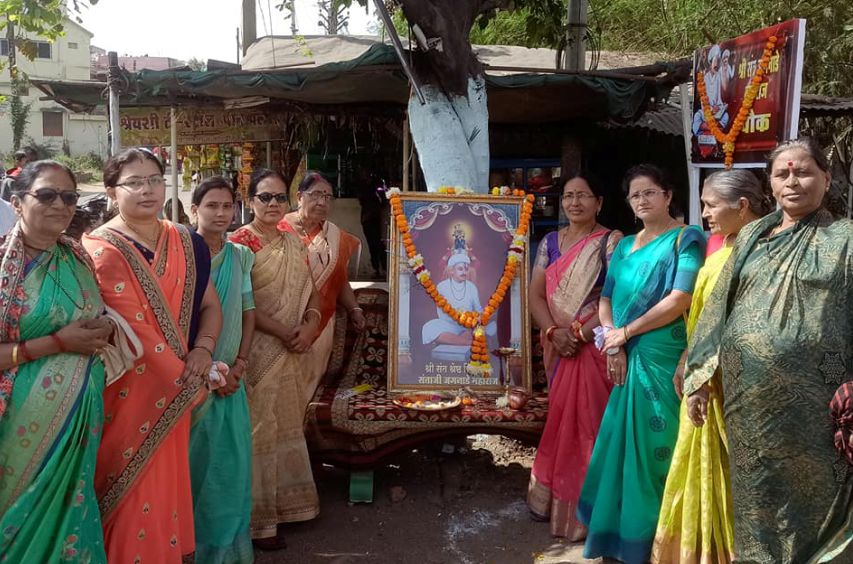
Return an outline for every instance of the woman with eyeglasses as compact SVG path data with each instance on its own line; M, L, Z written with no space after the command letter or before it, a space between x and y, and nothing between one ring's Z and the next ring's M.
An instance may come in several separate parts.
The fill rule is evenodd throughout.
M327 219L333 198L332 185L318 172L308 170L298 187L298 209L286 215L279 225L279 229L289 232L300 238L308 250L309 265L320 299L320 309L322 316L320 323L321 331L310 352L311 378L304 388L303 402L307 407L326 370L332 349L336 309L339 304L346 310L355 328L361 332L367 324L362 310L358 305L348 277L348 266L351 255L357 250L359 243L357 239Z
M217 295L210 281L210 253L202 237L181 226L158 218L165 200L164 165L148 150L130 148L108 159L103 176L107 194L117 207L118 215L82 239L95 264L98 282L106 304L119 312L130 324L142 343L143 353L130 371L106 389L103 440L99 451L95 484L103 520L107 557L110 562L180 562L182 556L194 552L193 510L188 459L191 408L202 399L222 324L222 314Z
M212 255L211 278L222 306L224 323L213 356L214 360L229 366L223 380L204 403L193 410L190 440L190 467L193 495L196 543L195 560L200 563L225 564L247 564L253 562L253 550L250 536L252 451L251 424L244 380L246 374L255 326L255 310L251 279L254 252L245 247L225 240L225 234L234 216L235 194L230 181L219 175L203 180L192 192L191 214Z
M109 344L114 326L103 316L104 304L96 282L92 262L78 242L62 234L73 217L78 195L75 177L67 167L51 160L30 162L15 179L11 200L18 222L10 233L0 240L0 317L0 477L0 560L11 562L53 562L86 558L92 562L106 562L100 516L94 485L95 466L103 416L104 365L98 353Z
M296 236L279 230L278 225L289 208L286 182L278 172L262 168L254 173L248 189L249 204L254 216L252 221L232 234L229 240L246 246L255 253L252 280L256 310L256 330L249 355L245 379L253 428L253 493L252 534L256 547L275 551L286 546L280 524L314 519L319 513L319 500L312 472L303 430L306 390L311 374L309 350L320 330L320 300L311 276L306 248Z
M575 516L578 499L598 429L612 386L606 372L605 360L594 345L594 328L599 327L598 304L610 257L623 235L618 231L611 231L597 222L603 203L603 187L589 173L579 173L563 182L562 206L570 225L546 235L538 249L529 291L529 305L532 316L540 328L546 369L550 384L548 417L532 469L527 498L528 506L535 519L550 520L551 535L575 541L581 540L586 532Z
M685 226L670 215L672 191L661 170L651 165L638 165L627 172L623 185L630 206L644 228L637 234L623 238L614 251L601 296L599 310L608 374L614 385L601 424L578 504L578 519L589 528L584 553L586 558L608 557L628 563L642 563L648 560L655 535L661 500L678 430L679 399L673 388L672 380L686 343L685 314L690 304L697 273L703 262L705 242L703 231L694 226Z

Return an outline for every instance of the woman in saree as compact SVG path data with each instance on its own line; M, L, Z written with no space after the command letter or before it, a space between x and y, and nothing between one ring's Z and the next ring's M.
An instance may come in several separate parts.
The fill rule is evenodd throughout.
M599 426L612 386L607 374L605 359L594 345L594 329L599 326L598 303L607 270L607 260L622 237L621 232L608 230L596 221L603 204L603 189L591 176L582 173L564 182L562 206L570 225L547 235L538 248L529 291L529 303L532 316L542 331L541 337L550 384L548 417L532 469L526 502L535 519L550 520L550 534L574 541L582 540L586 532L575 517L578 499Z
M279 224L279 229L292 233L300 239L307 248L310 270L320 298L319 308L322 315L320 323L321 331L306 360L311 366L310 379L304 385L305 396L301 398L307 407L326 370L332 350L335 314L338 304L344 307L357 330L362 331L366 324L362 309L358 305L348 278L348 266L351 255L358 247L357 239L328 220L330 205L334 198L331 185L318 171L308 171L298 186L298 209L286 215Z
M28 164L14 181L11 202L19 223L0 242L0 317L0 446L0 562L106 562L100 518L94 486L95 465L103 417L104 366L97 353L108 344L113 328L103 315L104 305L95 280L93 265L80 244L61 234L71 223L79 193L71 170L54 161L38 161Z
M614 251L600 299L599 315L603 330L608 373L614 384L601 424L578 504L577 518L589 528L584 553L587 558L604 556L629 563L640 563L648 560L654 538L663 490L677 433L679 400L673 389L672 380L686 343L684 315L690 303L694 284L704 256L704 234L696 227L684 226L668 213L673 193L661 170L651 165L638 165L627 172L623 185L632 209L644 227L637 235L625 237Z
M211 255L211 277L222 307L224 323L213 355L213 359L229 366L223 386L216 388L204 403L193 410L190 437L190 465L195 521L196 561L211 564L244 564L253 562L250 523L252 505L251 488L251 427L244 378L248 362L255 322L251 276L254 254L246 247L226 241L224 237L233 217L235 204L235 194L229 180L219 176L205 179L192 193L191 213L195 220L198 234L204 238Z
M686 398L681 402L678 437L662 501L652 560L661 564L726 564L732 561L733 537L733 520L726 432L722 414L722 391L718 374L709 381L709 402L704 426L696 428L688 418ZM687 335L689 340L722 269L731 254L735 238L745 225L771 212L775 204L754 173L744 169L713 172L705 181L702 192L703 214L712 235L722 237L724 245L708 256L698 275L687 322ZM687 355L685 350L675 377L674 383L676 394L682 395L683 373Z
M95 485L102 514L107 557L110 562L180 562L183 555L194 552L193 512L188 459L191 406L202 399L222 321L220 302L209 280L210 254L203 239L182 226L158 219L165 197L164 165L148 150L130 148L108 159L103 174L107 194L117 207L118 215L82 239L95 264L97 280L105 302L125 318L142 343L143 353L131 370L109 386L104 394L105 412L102 443L98 455Z
M689 417L697 424L708 424L714 374L719 370L725 400L723 406L728 442L734 511L734 562L768 563L853 562L853 498L848 427L834 432L829 405L835 394L850 386L853 352L853 223L835 217L824 205L832 181L826 155L810 140L802 139L781 144L770 154L767 169L773 195L781 209L744 227L697 324L691 341L684 386ZM849 409L839 417L850 419Z
M255 253L252 282L256 306L256 330L248 359L246 382L252 425L253 486L252 534L256 547L273 550L286 547L281 524L309 520L319 515L319 500L313 477L303 429L307 390L312 385L309 351L320 330L320 300L311 277L306 248L296 236L277 228L288 208L287 184L279 173L264 168L254 174L248 190L249 203L254 215L252 222L232 233L231 241L244 245Z

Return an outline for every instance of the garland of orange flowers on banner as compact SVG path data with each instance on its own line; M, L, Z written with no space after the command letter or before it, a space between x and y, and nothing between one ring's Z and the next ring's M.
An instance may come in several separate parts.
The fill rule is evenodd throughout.
M401 234L404 247L411 267L419 282L436 305L457 323L473 332L470 360L466 368L468 374L490 378L491 372L485 328L503 301L516 275L522 259L531 217L534 197L527 194L523 203L519 223L509 247L502 275L494 292L490 297L482 312L457 310L440 294L428 271L425 267L423 258L418 251L412 239L409 226L403 211L399 190L393 188L389 193L389 199L397 228ZM492 195L526 196L524 190L511 190L505 187L492 189ZM451 195L472 193L455 187L441 187L438 193Z
M733 166L733 157L735 150L735 142L742 130L751 111L761 83L766 75L773 50L778 40L775 35L768 38L761 58L755 74L746 88L741 107L728 133L723 132L712 112L705 85L703 72L697 72L697 86L702 110L706 121L715 139L722 144L725 155L724 165L727 170Z

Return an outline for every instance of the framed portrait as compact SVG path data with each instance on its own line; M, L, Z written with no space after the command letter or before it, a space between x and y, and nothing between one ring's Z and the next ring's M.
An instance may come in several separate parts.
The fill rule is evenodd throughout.
M390 284L388 391L437 390L455 390L466 387L476 392L502 391L506 385L531 388L530 337L527 303L528 264L526 244L519 261L516 276L484 328L490 375L467 369L472 353L472 330L453 319L424 288L410 264L399 227L392 220ZM497 292L512 241L522 215L523 197L479 195L448 195L433 193L401 193L400 199L411 239L441 298L459 312L482 312Z

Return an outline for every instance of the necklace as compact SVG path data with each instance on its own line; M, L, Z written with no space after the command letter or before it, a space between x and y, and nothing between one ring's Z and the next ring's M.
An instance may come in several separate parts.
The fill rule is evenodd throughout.
M463 280L461 284L462 288L461 296L457 291L456 288L459 284L457 282L451 279L450 290L451 288L451 293L455 301L461 301L465 298L467 291L467 284Z
M152 238L145 235L142 230L135 226L124 217L123 214L119 213L120 218L127 228L128 228L144 243L152 250L156 249L159 239L161 231L161 225L159 221L156 222L156 231Z
M645 228L639 233L636 239L636 249L640 248L653 240L664 233L671 229L673 224L677 224L677 220L671 219L664 228L660 232L650 236Z
M579 238L570 245L566 245L566 241L569 231L568 229L564 230L561 236L562 241L558 241L558 249L561 255L565 251L572 247L579 242L588 239L595 231L598 224L594 222L589 232L584 236Z
M210 256L213 257L220 253L224 247L225 241L221 237L214 246L208 243L208 247L210 252Z
M272 240L278 233L277 228L274 228L275 234L268 233L267 229L260 224L253 220L250 224L254 230L265 244Z

